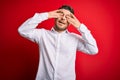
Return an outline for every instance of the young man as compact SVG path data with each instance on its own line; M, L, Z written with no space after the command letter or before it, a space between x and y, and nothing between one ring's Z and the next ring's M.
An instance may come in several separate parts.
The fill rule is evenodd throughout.
M84 24L80 23L78 19L74 16L74 12L72 8L70 6L64 5L57 10L52 11L43 13L37 13L31 18L30 18L21 25L18 30L21 35L26 38L27 38L32 41L37 43L39 45L40 55L39 65L37 74L36 79L37 80L75 80L76 78L75 72L75 68L76 50L78 50L88 54L95 54L99 51L98 50L95 39L93 37L90 32ZM54 27L50 30L42 29L36 29L39 23L48 19L50 19L51 18L55 18L55 23ZM67 29L67 27L71 24L83 35L81 36L79 35L74 33L70 33Z

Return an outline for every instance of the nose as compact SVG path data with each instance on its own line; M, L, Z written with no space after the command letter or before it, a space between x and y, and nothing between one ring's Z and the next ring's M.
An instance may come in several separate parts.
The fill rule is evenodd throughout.
M62 17L63 20L66 20L66 16L64 14Z

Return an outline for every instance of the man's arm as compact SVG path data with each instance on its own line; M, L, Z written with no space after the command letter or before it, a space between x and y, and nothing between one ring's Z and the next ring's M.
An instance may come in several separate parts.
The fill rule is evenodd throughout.
M42 29L36 29L36 28L40 22L41 23L43 21L48 19L48 13L35 13L35 15L31 18L30 18L23 23L18 29L18 31L20 34L22 36L34 42L34 41L39 40L37 39L41 36L41 31L40 30ZM38 36L39 34L39 37Z
M60 15L59 10L55 10L53 11L52 11L44 13L35 13L35 15L31 18L30 18L23 23L18 29L18 31L20 34L22 36L34 42L37 42L40 38L42 34L42 29L37 29L35 28L39 25L38 24L45 20L49 19L50 18L56 18L60 17L61 13Z
M88 30L88 28L83 24L81 24L79 20L72 14L70 15L72 16L67 16L68 22L74 26L82 35L82 37L80 36L78 37L79 41L78 40L78 45L77 49L85 53L92 54L97 54L98 52L98 48L96 42L96 41L90 32L90 30Z

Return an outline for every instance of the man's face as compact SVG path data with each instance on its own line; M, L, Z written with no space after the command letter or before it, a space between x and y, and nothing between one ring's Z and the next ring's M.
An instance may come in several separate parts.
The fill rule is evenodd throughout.
M58 12L62 14L59 18L55 19L55 27L58 31L62 31L66 30L69 24L67 20L66 16L70 16L71 12L65 9L60 9L60 12Z

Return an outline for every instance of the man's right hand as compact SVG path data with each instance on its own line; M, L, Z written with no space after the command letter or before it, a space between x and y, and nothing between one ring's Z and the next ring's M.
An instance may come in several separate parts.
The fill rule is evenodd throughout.
M63 13L59 10L56 10L48 12L48 18L57 18L63 15Z

